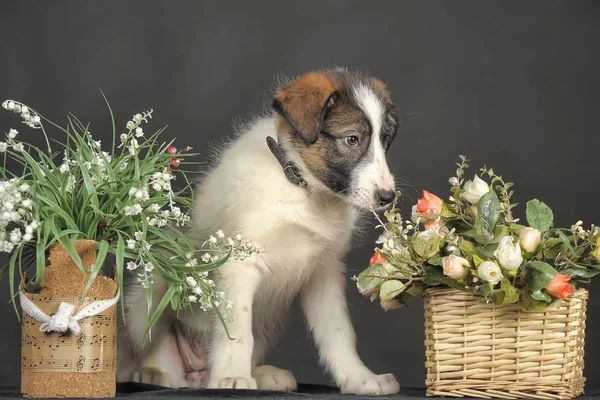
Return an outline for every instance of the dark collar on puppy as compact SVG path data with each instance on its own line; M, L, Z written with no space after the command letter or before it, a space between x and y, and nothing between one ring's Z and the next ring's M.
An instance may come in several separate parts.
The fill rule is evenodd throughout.
M272 153L280 164L288 180L293 184L297 186L302 187L306 186L307 184L305 180L302 176L300 170L295 163L291 160L289 160L283 149L272 137L268 136L266 140L269 148Z

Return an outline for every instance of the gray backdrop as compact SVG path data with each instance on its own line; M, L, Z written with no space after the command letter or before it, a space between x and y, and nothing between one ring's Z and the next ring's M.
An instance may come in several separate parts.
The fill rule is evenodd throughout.
M297 2L273 1L105 1L3 2L0 11L0 101L11 97L28 103L57 121L64 121L67 110L92 123L92 134L109 142L109 119L99 89L109 97L121 125L137 111L155 109L154 128L168 124L167 137L175 137L202 151L229 131L231 123L261 109L276 74L295 75L314 69L340 65L360 68L386 80L403 116L398 136L388 155L393 172L414 187L445 195L458 153L470 156L474 168L485 163L516 183L516 197L522 203L537 195L554 209L558 226L569 226L577 220L600 223L598 151L600 147L599 76L600 2L594 1L307 1ZM377 372L394 372L403 386L424 386L423 310L419 299L408 308L386 313L358 294L348 278L351 311L359 337L359 350L366 363ZM317 364L316 353L296 308L291 328L270 357L270 362L293 371L301 382L328 383ZM6 290L0 292L1 307L0 385L19 385L20 330ZM591 286L586 354L587 387L600 387L599 345L594 340L600 332L600 283ZM349 277L364 268L372 252L377 233L371 228L348 257ZM0 109L0 131L15 127L29 138L39 134L20 125L17 117ZM404 187L415 200L415 189Z

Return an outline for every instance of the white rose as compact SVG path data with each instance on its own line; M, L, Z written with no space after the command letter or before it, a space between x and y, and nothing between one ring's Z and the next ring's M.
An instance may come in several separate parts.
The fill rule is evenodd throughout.
M490 283L493 285L497 284L503 277L503 276L499 267L497 264L491 261L484 261L479 265L478 270L479 276L482 280Z
M457 280L465 278L469 274L467 269L470 265L467 259L452 254L452 255L443 258L443 274L453 279Z
M535 228L526 227L522 229L520 236L520 243L523 248L526 252L531 253L535 252L541 241L541 232Z
M483 195L489 191L489 185L475 174L474 180L465 182L464 187L465 192L461 196L471 203L476 204Z
M505 236L500 242L498 247L494 253L494 255L498 261L501 266L510 271L515 270L523 263L523 258L521 254L521 249L519 243L514 241L514 238L511 236Z

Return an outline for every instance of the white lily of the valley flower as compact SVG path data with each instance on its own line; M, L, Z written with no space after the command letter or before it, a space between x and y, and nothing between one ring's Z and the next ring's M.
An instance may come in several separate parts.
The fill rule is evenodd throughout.
M541 232L538 230L530 227L526 227L521 230L520 239L520 243L524 250L529 253L534 253L537 249L541 241Z
M478 272L479 276L483 281L491 283L492 285L496 285L503 277L502 273L498 265L491 261L483 261L478 268Z
M468 181L464 184L464 188L465 192L461 196L471 203L476 204L483 195L489 192L489 185L475 174L473 181Z
M521 248L518 242L516 242L512 236L505 236L500 242L494 254L500 265L506 269L510 271L515 270L520 267L524 260L521 254Z
M0 142L0 152L6 152L6 151L8 148L8 144L5 142Z
M193 287L197 286L198 283L197 282L193 277L187 277L186 279L186 283L189 287Z
M74 176L73 175L69 175L65 188L67 192L72 193L75 188L75 185L76 181Z
M8 134L7 136L11 139L15 139L18 134L18 131L14 129L10 129Z
M131 261L127 263L127 269L130 270L134 270L138 268L138 266L135 262Z

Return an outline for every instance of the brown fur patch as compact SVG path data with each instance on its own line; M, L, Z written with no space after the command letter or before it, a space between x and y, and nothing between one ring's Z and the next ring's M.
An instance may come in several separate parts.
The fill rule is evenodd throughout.
M306 143L313 143L318 136L321 122L322 110L331 94L339 88L339 84L328 74L319 72L311 72L295 80L285 87L281 87L276 90L275 99L275 107L280 113L284 114L284 118L301 137Z
M373 88L378 96L382 98L387 102L385 103L391 103L391 96L384 82L376 78L369 78L369 80Z

